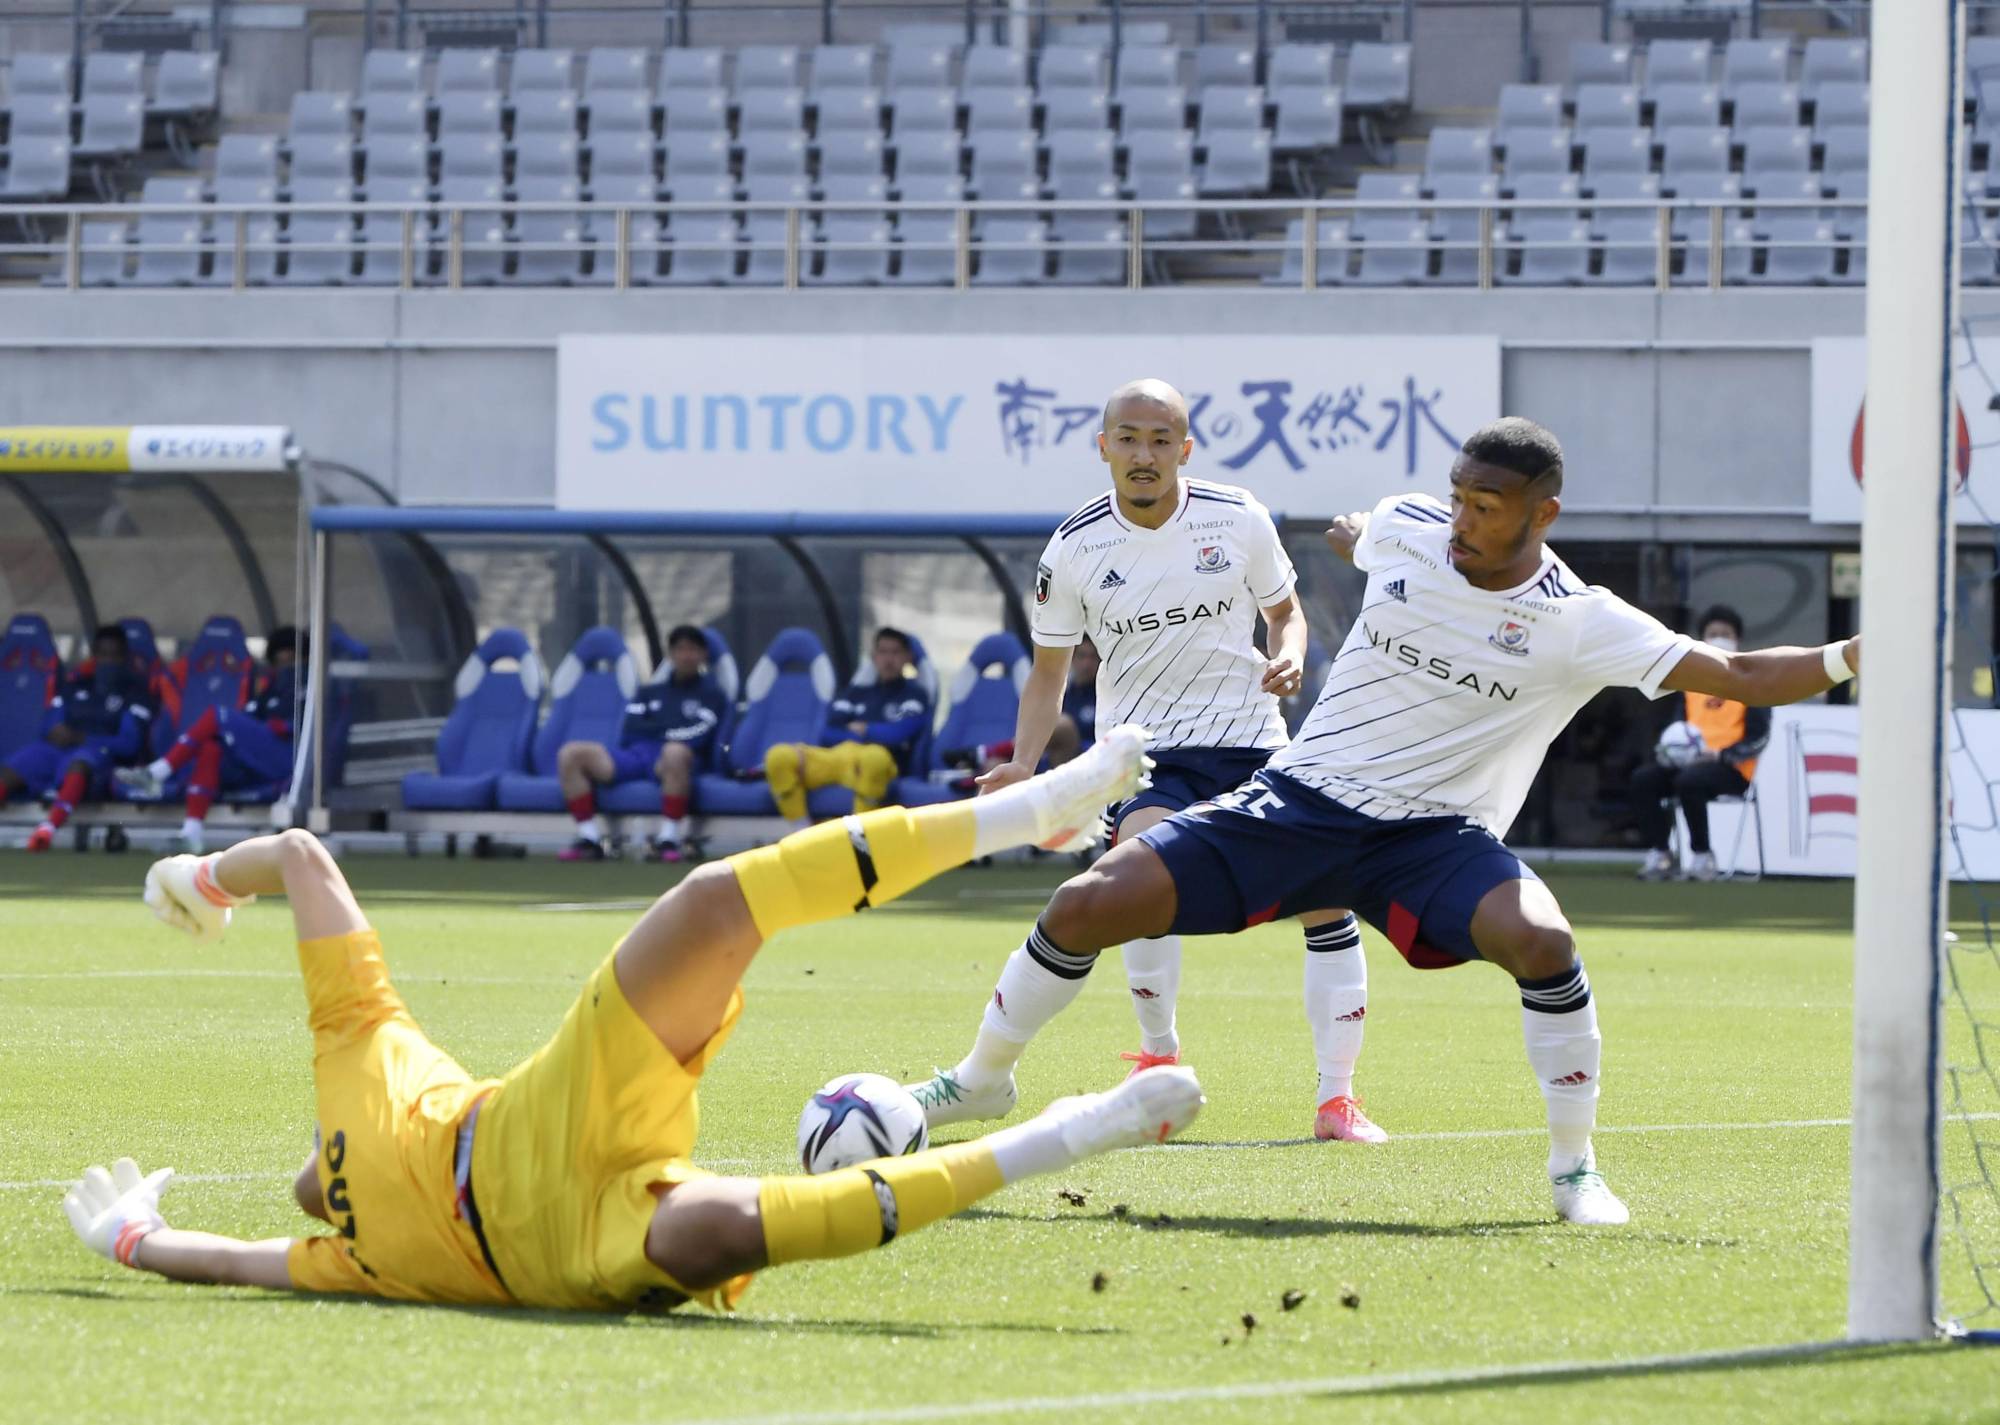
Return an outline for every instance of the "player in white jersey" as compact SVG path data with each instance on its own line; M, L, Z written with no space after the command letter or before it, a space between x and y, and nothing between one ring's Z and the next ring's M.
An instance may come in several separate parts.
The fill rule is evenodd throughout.
M1295 592L1295 572L1267 509L1242 488L1185 478L1180 470L1193 451L1185 400L1170 384L1148 380L1124 385L1108 400L1098 444L1114 487L1064 520L1049 541L1038 568L1033 617L1034 664L1022 698L1011 760L978 779L985 792L1031 777L1056 724L1073 649L1088 635L1101 655L1096 694L1104 724L1139 723L1150 729L1154 768L1149 788L1106 812L1113 839L1129 839L1177 812L1234 788L1266 764L1288 739L1277 699L1299 690L1308 632ZM912 1087L934 1125L1004 1115L1016 1103L1012 1069L1045 1002L1066 1002L1091 962L1051 952L1033 936L1008 959L968 1060ZM1321 1073L1314 1132L1320 1137L1380 1143L1387 1136L1366 1118L1351 1091L1366 1009L1366 972L1358 923L1345 909L1307 913L1306 1002ZM1180 1062L1175 1012L1181 975L1181 939L1172 933L1127 941L1123 956L1142 1037L1132 1073ZM1268 659L1253 640L1260 612L1267 628Z
M1528 1059L1544 1094L1551 1142L1547 1168L1558 1214L1577 1224L1623 1224L1629 1213L1598 1173L1592 1146L1602 1051L1595 1007L1570 927L1549 889L1501 843L1552 738L1583 703L1606 685L1703 693L1761 707L1790 703L1821 693L1859 671L1859 639L1817 647L1734 652L1697 643L1578 577L1542 543L1561 506L1562 455L1554 436L1533 422L1508 417L1467 439L1451 473L1451 503L1403 495L1333 522L1328 542L1369 576L1363 606L1297 739L1240 789L1176 815L1118 847L1058 891L1035 929L1040 942L1085 970L1101 948L1133 935L1227 932L1317 905L1352 905L1420 969L1486 959L1517 980Z

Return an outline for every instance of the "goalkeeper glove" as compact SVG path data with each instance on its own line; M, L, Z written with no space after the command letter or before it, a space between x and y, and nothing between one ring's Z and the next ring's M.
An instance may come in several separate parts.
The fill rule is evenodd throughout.
M102 1256L126 1266L136 1266L136 1251L145 1236L166 1226L158 1211L160 1197L174 1176L174 1169L164 1168L142 1177L134 1159L122 1156L109 1169L93 1164L65 1195L63 1205L72 1226L85 1245Z
M159 920L189 933L204 944L219 939L231 921L234 907L255 898L231 896L218 885L213 876L213 857L198 857L183 854L156 861L146 875L144 900Z

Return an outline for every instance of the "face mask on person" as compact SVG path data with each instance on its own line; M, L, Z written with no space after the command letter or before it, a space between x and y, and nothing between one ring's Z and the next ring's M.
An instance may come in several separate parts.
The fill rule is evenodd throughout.
M1709 645L1721 651L1728 652L1738 651L1739 645L1738 639L1730 635L1724 634L1710 637L1705 640Z

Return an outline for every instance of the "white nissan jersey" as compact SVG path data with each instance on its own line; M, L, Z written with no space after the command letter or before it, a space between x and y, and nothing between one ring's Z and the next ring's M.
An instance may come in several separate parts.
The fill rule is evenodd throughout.
M1587 586L1546 547L1536 573L1515 589L1495 592L1471 586L1449 563L1450 511L1431 496L1405 495L1378 503L1354 549L1354 564L1368 575L1363 605L1297 738L1270 766L1363 814L1387 820L1462 815L1503 836L1510 827L1553 738L1584 703L1605 686L1633 686L1650 698L1694 643L1601 587Z
M1259 610L1291 594L1296 576L1267 509L1242 488L1182 478L1181 506L1157 531L1131 525L1119 514L1114 493L1107 493L1076 512L1051 536L1038 569L1033 618L1033 640L1049 647L1074 647L1087 633L1103 658L1096 686L1100 728L1136 721L1151 730L1155 748L1279 748L1287 741L1278 699L1259 687L1267 661L1254 646L1253 631Z

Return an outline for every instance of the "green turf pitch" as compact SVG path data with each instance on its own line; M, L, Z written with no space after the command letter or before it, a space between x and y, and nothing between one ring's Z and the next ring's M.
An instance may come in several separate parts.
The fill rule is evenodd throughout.
M2000 1355L1932 1346L1850 1357L1434 1382L1422 1374L1723 1351L1837 1337L1844 1319L1850 893L1843 884L1642 886L1610 873L1556 873L1596 985L1607 1043L1600 1162L1635 1214L1630 1229L1590 1233L1555 1224L1542 1171L1541 1106L1522 1056L1516 997L1490 968L1414 973L1371 933L1372 997L1360 1092L1396 1141L1379 1150L1307 1140L1315 1082L1299 998L1300 932L1284 924L1189 946L1181 1026L1210 1103L1182 1144L1120 1155L1001 1192L978 1209L868 1257L766 1273L737 1317L599 1318L396 1306L182 1286L113 1268L75 1243L51 1183L122 1152L188 1174L165 1202L173 1223L255 1237L305 1230L286 1189L309 1144L312 1089L287 916L281 903L249 908L223 947L198 951L146 917L136 898L142 858L3 855L0 876L0 1420L464 1419L638 1421L953 1417L1207 1420L1658 1419L1975 1420L2000 1412ZM964 871L887 910L782 936L754 965L737 1034L705 1082L700 1161L727 1172L786 1171L802 1098L834 1072L869 1069L911 1078L961 1052L997 971L1060 872L1047 866ZM347 868L382 932L397 981L429 1033L476 1073L499 1073L535 1048L662 876L638 867L354 858ZM1113 1083L1136 1036L1117 966L1107 965L1025 1061L1023 1105Z

